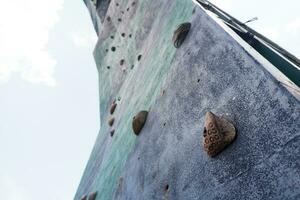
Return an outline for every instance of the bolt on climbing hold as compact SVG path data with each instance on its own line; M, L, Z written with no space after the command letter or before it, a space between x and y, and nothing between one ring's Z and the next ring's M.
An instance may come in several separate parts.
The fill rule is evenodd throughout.
M120 61L120 65L123 65L125 61L126 60L122 59Z
M167 183L164 187L164 191L167 192L169 191L169 185Z
M110 135L112 138L115 132L115 130L114 129L110 131Z
M121 36L124 37L125 37L125 33L122 33Z
M204 130L203 133L203 145L204 149L207 153L209 156L213 157L219 153L227 146L233 142L236 137L236 132L235 128L232 123L228 122L226 119L217 116L211 112L207 112L205 116Z
M108 124L109 126L113 126L114 122L114 118L112 117L108 119Z
M132 125L133 130L136 135L140 135L139 134L143 127L146 121L148 113L147 111L140 111L140 112L136 114L133 118Z
M185 23L180 24L174 32L173 36L172 41L175 47L175 48L179 48L185 39L191 27L191 23L187 22Z
M97 192L93 192L95 193L91 193L89 196L88 200L95 200L97 195Z
M141 53L139 56L138 54L138 61L140 61L142 57Z
M111 51L113 51L113 53L116 49L116 47L111 47Z
M110 107L110 114L113 114L117 106L116 102L115 104L114 102Z

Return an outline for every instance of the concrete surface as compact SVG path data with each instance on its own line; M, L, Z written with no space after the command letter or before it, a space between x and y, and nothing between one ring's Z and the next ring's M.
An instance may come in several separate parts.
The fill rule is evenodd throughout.
M300 103L230 36L202 10L188 0L149 0L129 1L118 2L112 0L105 16L112 18L108 22L105 18L94 53L99 73L100 112L101 128L89 161L74 199L79 199L82 195L97 191L97 200L122 199L134 200L165 199L205 199L300 199ZM201 143L205 112L210 110L231 120L239 132L236 141L215 158L208 157L202 148ZM176 50L171 42L173 32L179 24L186 21L192 22L191 30L181 47ZM131 124L133 116L141 110L148 110L149 114L145 125L138 138L134 135ZM118 105L114 113L115 121L113 128L108 126L109 108L115 97ZM111 138L109 133L114 128L116 133ZM137 60L138 55L142 55L141 61ZM120 66L121 59L126 61ZM111 47L117 47L113 52ZM125 37L120 36L125 32Z

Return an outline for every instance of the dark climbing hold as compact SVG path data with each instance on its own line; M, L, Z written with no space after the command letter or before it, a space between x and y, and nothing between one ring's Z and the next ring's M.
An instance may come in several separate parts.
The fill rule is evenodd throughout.
M113 51L113 53L116 49L116 47L111 47L111 51Z
M170 191L169 190L169 185L167 185L169 184L165 185L164 190L166 192Z
M148 113L147 111L140 111L138 114L133 117L132 127L135 134L138 135L139 135L139 134L143 127L146 121Z
M81 197L81 200L87 200L87 195L85 195Z
M106 19L107 21L111 21L111 17L109 15Z
M121 22L123 20L120 18L118 18L118 21Z
M203 135L203 145L204 149L207 153L209 156L213 157L219 153L227 146L233 142L236 137L236 133L235 128L232 124L225 119L221 117L219 117L215 115L211 112L207 112L205 116L205 121Z
M133 1L131 5L133 6L137 3L134 2Z
M110 135L112 138L115 132L115 130L114 129L110 131Z
M114 36L110 36L111 39L114 39Z
M108 52L110 50L107 49L104 51Z
M114 122L114 118L112 116L110 119L109 117L108 124L109 126L113 126Z
M125 37L125 33L122 33L121 36L124 37Z
M172 41L175 47L175 48L179 48L185 39L190 29L191 25L192 24L188 22L186 23L180 24L176 30L175 31L173 35Z
M118 97L118 101L122 100L121 99L121 97Z
M116 6L119 6L118 2L117 4L116 2Z
M197 81L199 84L200 80L200 79L198 79Z
M115 103L113 103L110 108L110 114L113 114L117 106L117 104Z
M110 69L110 66L107 66L107 69Z
M128 12L130 8L128 6L127 10Z
M122 59L120 61L120 65L123 65L125 61L126 60Z
M129 34L129 38L133 37L132 36L132 34Z
M138 57L138 60L139 62L142 56L141 53Z
M93 192L95 193L91 193L89 196L88 200L95 200L97 195L97 192Z

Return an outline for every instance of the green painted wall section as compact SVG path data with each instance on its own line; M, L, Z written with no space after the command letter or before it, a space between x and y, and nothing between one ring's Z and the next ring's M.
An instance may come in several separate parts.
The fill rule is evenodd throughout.
M104 22L104 30L100 34L98 43L94 51L94 55L99 74L100 111L101 127L98 137L81 182L79 188L79 193L86 188L92 188L92 191L98 191L97 199L111 199L114 191L117 187L121 172L128 155L134 146L136 138L132 130L132 119L135 114L141 110L150 110L156 98L163 91L163 83L168 72L173 58L176 51L171 41L174 31L179 24L183 22L188 21L192 14L195 5L191 1L175 0L169 5L165 3L161 3L161 5L153 5L151 1L142 0L136 3L137 9L134 15L127 23L126 28L126 40L121 35L120 28L117 21L118 13L112 7L116 4L112 1L108 12L115 26L108 34L105 29L107 21ZM121 97L114 114L115 120L113 127L115 133L112 139L109 135L111 128L107 125L107 120L110 116L108 110L113 100ZM119 7L125 9L133 2L125 1L121 1ZM123 72L120 62L121 58L125 60L126 72ZM143 55L140 61L136 60L139 54ZM116 47L116 52L111 51L112 46ZM153 16L153 9L155 9L157 15ZM128 38L128 34L132 34L132 38ZM101 37L101 34L106 34L107 36ZM114 36L113 40L110 36ZM106 68L110 65L110 69Z

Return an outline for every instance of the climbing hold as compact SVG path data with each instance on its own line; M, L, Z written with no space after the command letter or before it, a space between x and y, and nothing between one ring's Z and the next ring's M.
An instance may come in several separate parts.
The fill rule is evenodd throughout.
M113 53L116 49L116 47L111 47L111 51L113 51Z
M110 135L112 138L115 132L115 130L114 129L110 131Z
M167 192L169 191L169 185L167 183L164 187L164 191Z
M133 37L132 36L132 34L129 34L129 38Z
M141 53L138 57L138 60L139 62L142 56Z
M118 101L122 100L121 99L121 97L118 97Z
M139 135L139 134L143 127L146 121L148 113L147 111L141 111L133 117L132 127L135 134L138 135Z
M120 61L120 65L123 65L125 61L126 60L122 59Z
M191 23L187 22L185 23L180 24L176 30L175 31L173 35L172 41L175 47L175 48L179 48L185 39L190 29L191 25Z
M207 152L209 156L213 157L219 153L227 146L235 140L236 134L235 127L229 122L225 119L217 116L211 112L207 112L205 116L205 121L203 135L203 146L205 151Z
M85 195L81 197L81 200L87 200L87 195Z
M122 71L124 74L127 70L127 67L123 66L125 67L122 67Z
M122 33L121 36L124 37L125 37L125 33Z
M116 2L116 6L119 6L118 2L117 4Z
M89 196L88 200L95 200L97 195L97 192L93 192L95 193L91 193Z
M107 69L110 69L110 66L107 66Z
M130 8L128 6L127 10L128 12Z
M111 39L114 39L114 36L110 36Z
M109 126L113 126L114 122L114 118L112 117L110 118L109 118L108 122Z
M137 3L134 2L133 1L131 5L133 6Z
M121 22L123 20L120 18L118 18L118 21Z
M115 103L113 103L110 108L110 114L113 114L116 108L117 104Z
M111 21L111 17L109 15L106 19L107 21Z

